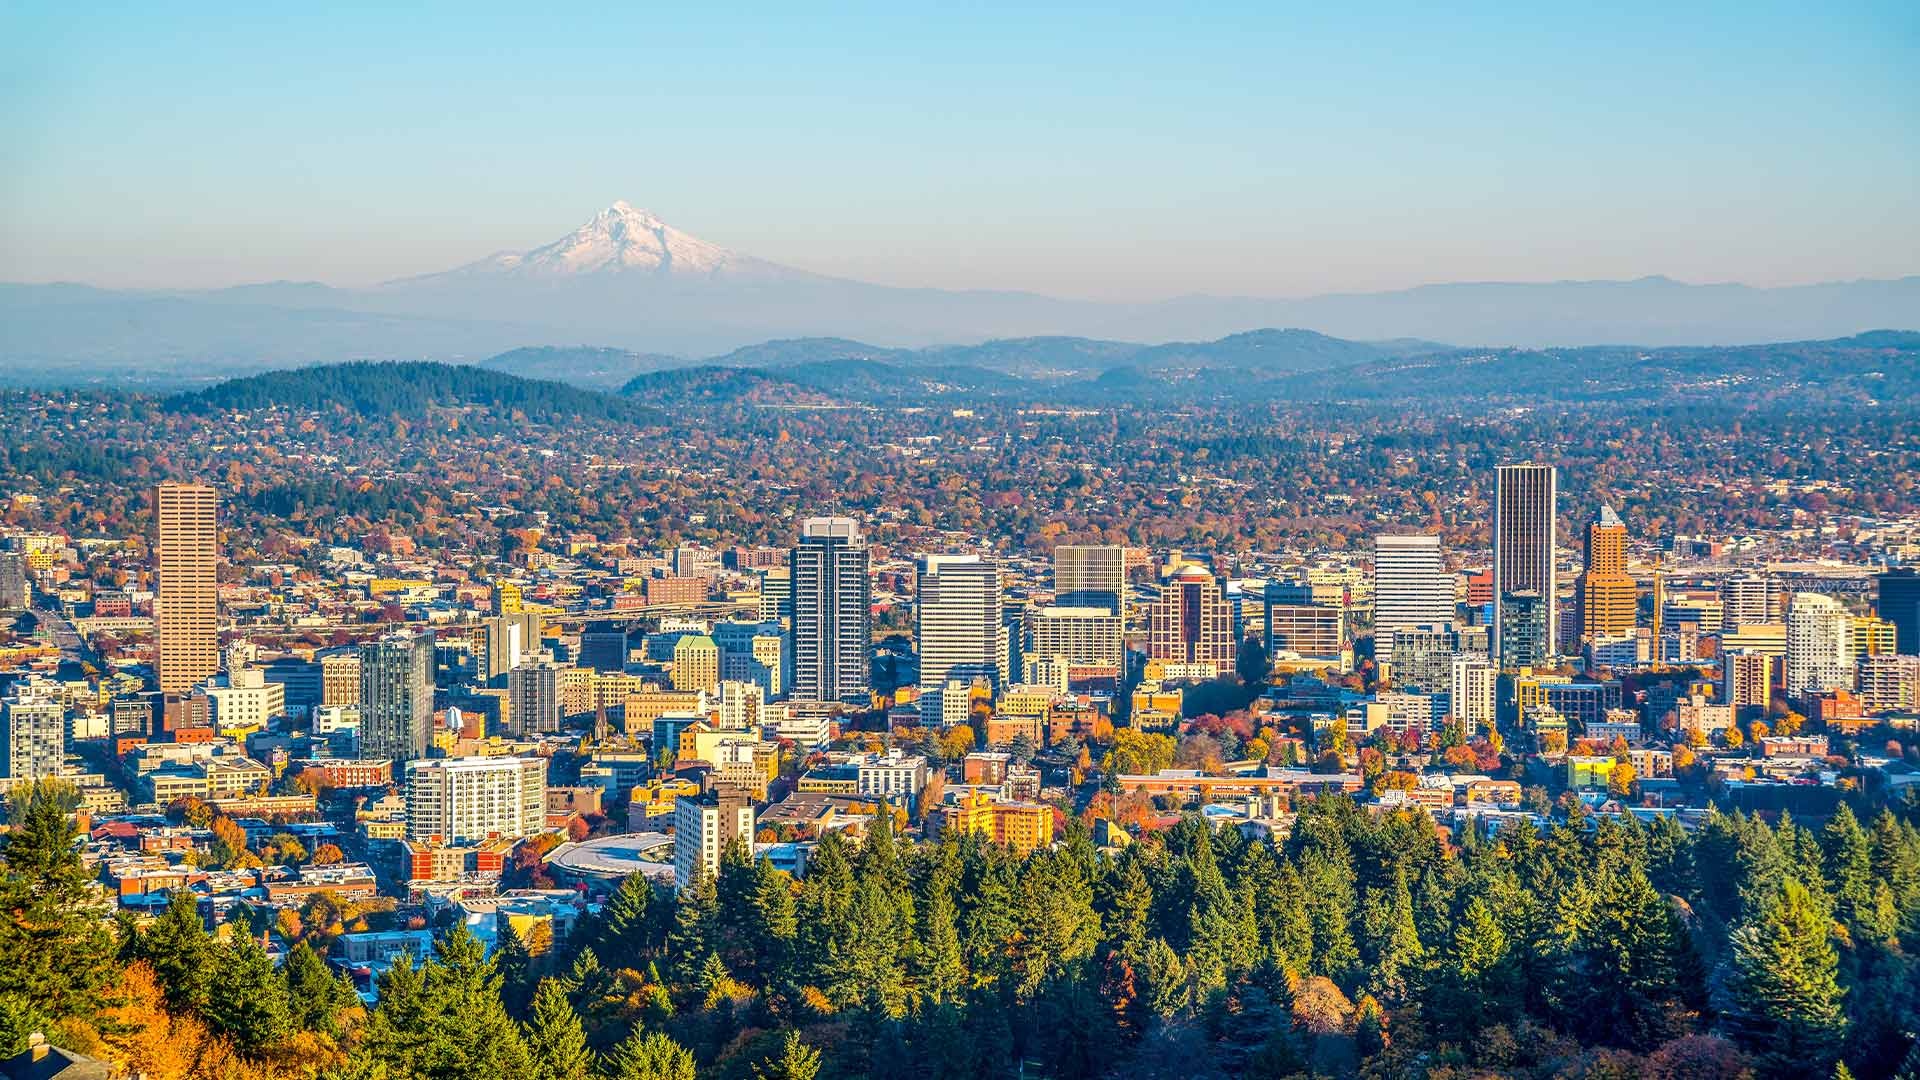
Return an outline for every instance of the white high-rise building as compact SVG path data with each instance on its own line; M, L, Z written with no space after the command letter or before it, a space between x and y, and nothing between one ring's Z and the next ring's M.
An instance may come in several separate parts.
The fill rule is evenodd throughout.
M1854 684L1851 617L1841 603L1825 595L1803 592L1793 594L1786 613L1787 643L1785 678L1787 694L1794 696L1803 696L1831 689L1851 689Z
M684 889L702 873L717 878L722 856L728 843L737 838L749 846L753 843L756 817L752 801L743 794L709 791L697 796L681 796L676 800L674 816L675 834L675 889Z
M1111 669L1117 674L1124 667L1124 634L1123 617L1104 607L1071 607L1049 606L1030 612L1028 619L1028 643L1023 655L1033 658L1063 658L1068 668L1088 668Z
M1778 620L1782 592L1778 580L1764 573L1747 573L1730 577L1721 582L1721 629L1729 631L1737 630L1740 626L1771 623Z
M948 681L984 678L997 690L1006 685L1009 656L1008 634L1002 616L1002 592L998 562L975 554L931 554L920 557L917 568L916 643L919 659L919 694L923 715L939 715L939 699Z
M539 758L496 757L470 757L410 761L406 767L407 838L417 842L432 841L449 845L471 844L495 836L515 838L537 834L545 828L546 760Z
M67 733L66 710L58 700L28 691L17 690L0 704L0 766L4 766L6 778L25 784L58 776L63 766Z
M789 555L792 614L792 698L802 701L844 702L864 706L870 701L870 645L871 589L867 543L856 521L842 517L821 517L804 521L800 540Z
M1469 733L1493 730L1496 724L1496 694L1499 671L1484 655L1455 656L1452 665L1450 704L1453 717L1464 724Z
M1383 535L1374 538L1374 626L1376 655L1383 653L1382 645L1390 645L1393 631L1407 627L1452 624L1455 612L1454 579L1446 569L1439 535Z

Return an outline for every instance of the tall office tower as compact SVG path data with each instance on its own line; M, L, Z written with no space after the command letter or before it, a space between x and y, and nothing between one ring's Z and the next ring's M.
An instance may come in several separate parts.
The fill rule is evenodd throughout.
M1862 708L1869 713L1920 708L1920 656L1883 654L1857 657L1857 677Z
M320 658L321 678L321 705L332 706L357 705L360 700L360 659L358 651L326 654Z
M154 632L159 689L164 693L184 693L219 670L218 646L216 492L207 485L163 482L155 490L156 541L154 551L157 586L154 602Z
M1854 676L1850 618L1845 608L1833 598L1819 594L1802 592L1793 595L1786 612L1787 646L1784 687L1789 695L1802 696L1838 688L1852 688Z
M1549 599L1534 591L1525 590L1505 593L1502 601L1503 614L1497 628L1496 652L1501 667L1506 670L1548 665L1554 657L1550 642L1552 626L1547 617L1553 606Z
M1493 529L1494 640L1498 649L1507 636L1501 630L1515 594L1531 593L1528 618L1541 620L1547 637L1558 624L1555 611L1556 587L1555 567L1557 474L1554 466L1528 463L1498 467ZM1521 666L1503 654L1497 658L1503 667ZM1554 643L1549 639L1544 644L1550 656ZM1545 663L1544 655L1528 663ZM1515 640L1531 640L1530 635L1523 635Z
M431 632L398 631L361 646L360 757L364 759L391 759L398 768L403 762L425 757L431 741L434 711L434 638Z
M1125 551L1123 547L1110 545L1061 545L1054 549L1055 589L1055 604L1062 607L1104 607L1116 614L1124 614L1124 601L1126 596Z
M787 687L787 641L779 623L775 621L744 622L724 621L713 625L711 635L719 651L719 678L723 681L752 682L760 686L767 700L775 700L785 695Z
M522 738L560 731L559 665L544 661L526 661L508 672L508 729L514 735Z
M482 681L492 683L525 660L539 653L541 645L542 621L538 612L517 612L488 618L483 622L484 646L479 657L478 674Z
M791 571L787 564L760 571L760 595L758 616L762 622L778 622L791 619L793 612Z
M1287 653L1310 659L1338 659L1344 654L1348 645L1346 615L1339 607L1292 601L1281 599L1295 594L1284 589L1276 590L1270 582L1264 605L1266 638L1265 645L1269 658L1278 658Z
M1216 674L1232 672L1235 668L1237 648L1232 633L1232 611L1219 582L1201 566L1189 564L1176 571L1163 586L1160 598L1153 603L1149 618L1149 659L1182 664L1211 666Z
M1084 669L1095 675L1120 675L1124 666L1123 617L1103 606L1074 607L1049 606L1029 610L1026 658L1063 659L1069 669Z
M1742 651L1729 651L1723 657L1723 701L1734 708L1737 716L1742 709L1756 708L1764 710L1770 707L1773 666L1773 657L1761 653Z
M789 556L792 615L793 667L792 698L802 701L844 702L864 706L870 702L870 645L871 591L867 543L856 521L842 517L822 517L805 520L800 539Z
M588 625L582 632L580 647L579 665L603 672L618 672L624 670L630 648L626 624L618 622L597 622Z
M1586 538L1586 566L1577 583L1581 636L1587 640L1631 637L1636 625L1637 588L1626 566L1626 527L1610 506L1603 505L1596 517L1588 526Z
M1896 630L1896 653L1904 655L1920 655L1920 572L1912 568L1901 568L1877 575L1878 592L1875 604L1875 615L1893 623Z
M939 715L939 698L949 679L968 682L983 678L995 691L1007 684L1009 641L1002 615L1003 604L999 564L976 554L930 554L919 557L916 570L916 645L919 661L919 686L923 715Z
M720 679L721 653L713 638L704 634L685 634L676 641L673 648L671 674L673 688L680 692L701 691L712 693L717 690Z
M1487 659L1476 656L1455 656L1452 666L1450 703L1454 719L1464 724L1469 734L1493 730L1497 720L1496 707L1497 669Z
M412 761L405 768L408 840L456 845L483 841L491 837L516 838L537 834L545 828L546 760L538 757L469 757Z
M64 758L67 729L64 706L57 700L17 689L13 694L0 702L0 762L6 778L24 784L60 775Z
M1781 601L1781 592L1778 580L1764 573L1745 573L1728 577L1721 584L1722 630L1733 631L1744 625L1764 624L1778 621Z
M676 889L685 889L700 876L717 877L722 856L728 844L736 839L750 846L754 839L755 817L753 801L744 794L710 789L698 796L681 796L676 800L674 813L675 835L674 852Z
M1446 570L1439 535L1384 535L1374 537L1374 627L1376 655L1383 655L1390 648L1394 631L1407 627L1452 624L1455 615L1454 580Z
M17 552L0 552L0 610L23 610L31 607L31 591L26 554Z

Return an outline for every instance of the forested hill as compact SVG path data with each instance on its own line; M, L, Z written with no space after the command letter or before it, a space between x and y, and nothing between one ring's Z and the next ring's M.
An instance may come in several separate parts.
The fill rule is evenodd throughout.
M659 413L643 404L554 381L532 380L480 368L433 362L357 362L274 371L227 381L205 389L178 394L166 399L169 409L198 413L278 407L298 407L320 410L338 407L362 416L415 415L434 408L479 407L503 413L517 413L534 422L557 423L581 419L647 422L659 419Z

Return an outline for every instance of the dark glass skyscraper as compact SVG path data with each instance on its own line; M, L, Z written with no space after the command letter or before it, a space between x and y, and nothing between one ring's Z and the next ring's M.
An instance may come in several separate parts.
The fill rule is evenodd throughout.
M801 701L820 701L867 705L871 696L869 669L871 589L867 543L855 519L840 517L809 518L803 525L801 538L789 556L792 595L793 675L792 698Z

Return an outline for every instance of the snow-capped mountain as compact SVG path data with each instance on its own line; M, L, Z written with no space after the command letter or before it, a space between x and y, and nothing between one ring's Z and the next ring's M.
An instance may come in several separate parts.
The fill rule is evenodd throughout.
M800 280L814 275L743 255L677 229L647 211L618 200L565 237L525 252L501 252L449 271L412 278L396 284L425 283L455 277L498 276L544 279L564 278L587 274L633 273L680 278L714 278L768 280Z

